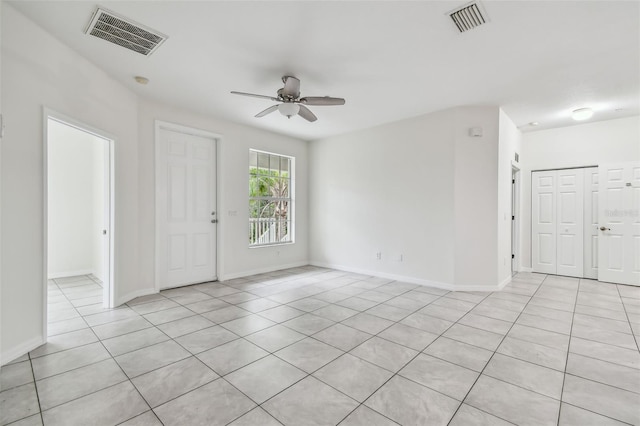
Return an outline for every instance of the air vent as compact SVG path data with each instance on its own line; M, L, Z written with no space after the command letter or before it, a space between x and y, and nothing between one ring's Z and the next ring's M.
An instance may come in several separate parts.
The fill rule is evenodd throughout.
M92 17L91 21L85 31L85 33L105 40L146 56L154 52L168 37L156 31L102 8L98 8Z
M486 15L482 10L481 5L477 2L473 2L455 10L449 13L449 15L461 33L477 27L487 22Z

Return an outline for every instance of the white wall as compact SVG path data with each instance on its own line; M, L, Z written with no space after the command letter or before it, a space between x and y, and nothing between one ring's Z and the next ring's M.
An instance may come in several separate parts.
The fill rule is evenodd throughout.
M515 162L515 153L522 155L522 133L505 113L500 109L498 167L498 233L498 282L503 282L511 277L511 256L512 252L511 241L512 192L512 164L522 167L519 163ZM520 171L519 178L520 191L516 196L522 193L521 188L522 180ZM516 261L520 261L521 253L517 252ZM515 200L519 208L521 198ZM521 223L520 214L517 223Z
M155 152L154 120L178 124L222 135L219 148L218 171L220 191L217 195L218 203L218 236L220 243L218 273L220 280L307 264L309 240L308 231L308 142L204 116L155 102L141 100L139 110L140 206L139 217L140 229L140 282L149 289L153 288L155 272L155 170L154 166ZM250 148L272 152L295 157L295 244L255 248L248 248L248 165Z
M137 97L101 70L58 41L7 4L2 3L2 107L7 123L6 133L2 143L2 254L2 318L0 363L22 354L44 342L43 304L45 283L43 238L44 234L43 105L97 129L101 129L115 137L115 225L116 257L115 262L116 298L135 292L139 286L138 277L138 196Z
M583 124L562 128L539 131L524 134L521 161L524 166L522 173L522 227L521 231L522 239L522 267L531 268L531 171L536 170L588 166L610 163L640 160L640 116Z
M1 171L2 239L0 248L3 253L0 278L2 297L0 309L0 365L36 347L44 341L44 292L45 284L43 239L44 233L43 106L95 129L99 129L115 139L115 297L116 303L122 303L134 297L154 291L154 207L154 120L158 119L199 128L223 135L220 150L219 237L223 241L219 277L228 278L308 263L308 148L306 142L235 124L206 117L152 102L139 102L137 96L108 76L101 70L47 33L7 4L2 4L2 105L8 126L2 145ZM248 148L271 151L296 157L296 244L254 249L248 249ZM236 211L237 215L229 217L228 211Z
M102 280L102 245L103 237L100 232L104 212L103 207L104 144L106 140L50 119L48 129L48 277L52 278L93 273Z
M496 243L498 112L496 107L466 107L447 110L311 143L310 208L311 237L310 256L312 263L451 288L496 286ZM484 138L468 137L468 128L483 126ZM376 252L382 252L382 260L376 258Z
M463 107L455 109L455 163L454 167L455 197L454 203L455 209L455 284L460 290L465 286L484 286L492 289L498 284L496 266L497 251L498 175L499 109L495 107ZM483 137L471 137L468 130L473 127L482 127Z

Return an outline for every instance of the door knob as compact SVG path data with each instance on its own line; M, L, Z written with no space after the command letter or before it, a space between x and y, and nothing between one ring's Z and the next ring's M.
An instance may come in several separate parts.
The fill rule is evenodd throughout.
M610 228L604 227L606 226L601 226L599 229L602 231L610 231Z

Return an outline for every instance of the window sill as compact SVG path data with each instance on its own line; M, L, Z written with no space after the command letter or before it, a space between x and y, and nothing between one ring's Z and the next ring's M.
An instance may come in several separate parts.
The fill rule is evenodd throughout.
M250 245L249 248L250 249L266 248L271 247L275 247L296 244L294 243L296 242L293 241L289 242L275 243L256 245Z

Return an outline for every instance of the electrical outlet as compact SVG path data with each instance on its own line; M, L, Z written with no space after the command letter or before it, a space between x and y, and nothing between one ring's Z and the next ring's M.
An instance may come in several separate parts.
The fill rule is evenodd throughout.
M228 213L229 216L237 216L237 210L229 210Z
M381 252L377 252L376 254L376 258L377 260L381 260L382 258L382 254Z

